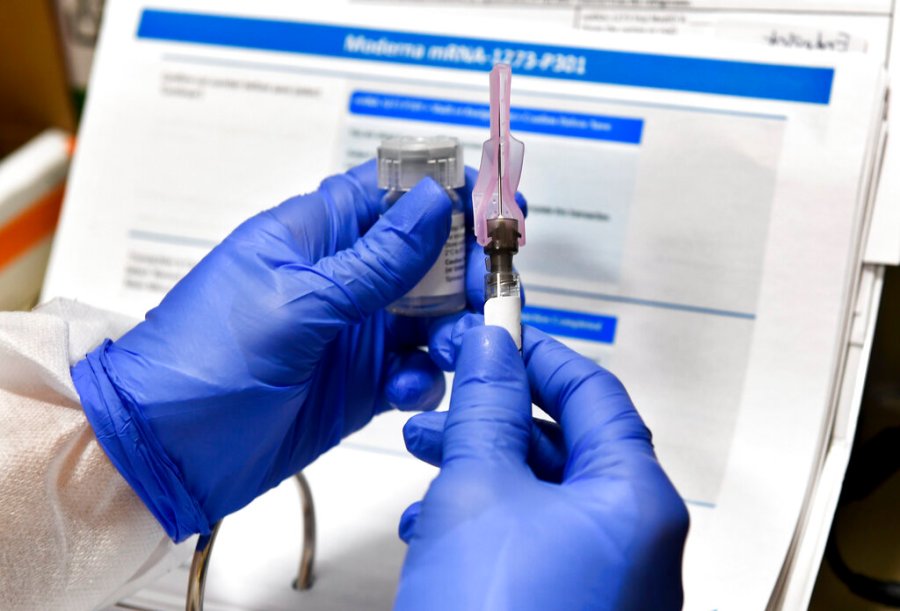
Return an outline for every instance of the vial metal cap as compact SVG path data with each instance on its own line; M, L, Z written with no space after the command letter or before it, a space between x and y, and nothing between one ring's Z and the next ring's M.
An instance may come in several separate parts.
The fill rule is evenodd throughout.
M406 137L384 139L378 148L377 156L379 188L393 190L408 190L415 186L422 178L430 177L446 188L456 189L465 185L463 153L462 146L457 138L445 136L421 137Z

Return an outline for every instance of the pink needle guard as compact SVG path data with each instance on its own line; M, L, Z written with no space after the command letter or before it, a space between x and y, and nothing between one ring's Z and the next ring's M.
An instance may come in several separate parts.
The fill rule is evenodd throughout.
M478 178L472 192L474 212L474 226L477 242L485 247L490 240L487 231L487 220L497 218L512 218L518 220L519 246L525 246L525 229L524 216L515 199L515 195L521 176L525 145L510 134L510 101L511 67L506 64L496 64L490 72L490 138L484 142Z

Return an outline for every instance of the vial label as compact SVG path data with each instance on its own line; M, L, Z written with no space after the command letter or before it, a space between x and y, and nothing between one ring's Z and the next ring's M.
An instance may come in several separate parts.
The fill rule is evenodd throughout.
M440 255L434 265L420 282L405 296L414 298L444 296L460 294L464 292L465 272L465 216L463 212L453 213L450 233Z

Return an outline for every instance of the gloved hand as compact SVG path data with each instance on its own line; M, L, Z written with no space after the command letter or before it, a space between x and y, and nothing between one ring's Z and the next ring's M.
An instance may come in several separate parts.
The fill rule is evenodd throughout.
M681 562L688 525L687 509L655 458L649 433L620 382L613 375L533 328L524 328L522 359L507 333L498 327L473 326L471 315L433 341L444 342L443 355L451 355L456 371L449 414L425 414L411 418L404 432L411 452L431 462L440 460L441 470L422 502L412 505L401 518L400 534L409 544L396 600L397 609L673 609L682 606ZM531 417L532 399L561 424L561 430L546 422L536 429ZM440 434L441 419L447 420Z
M298 471L378 413L391 407L433 409L444 395L444 376L425 353L414 348L425 340L421 323L388 314L382 309L412 288L437 258L450 229L451 203L441 188L428 178L402 198L382 216L374 161L324 181L317 192L292 199L245 222L201 261L137 327L115 342L106 341L73 368L73 377L87 416L107 454L175 541L210 530L210 525Z

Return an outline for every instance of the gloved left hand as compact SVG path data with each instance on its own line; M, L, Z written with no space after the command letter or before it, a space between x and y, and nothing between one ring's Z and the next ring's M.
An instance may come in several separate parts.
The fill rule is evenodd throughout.
M433 409L444 395L444 375L417 346L425 341L419 324L387 314L383 308L409 291L437 259L451 225L451 203L441 187L427 178L382 215L373 162L324 181L317 192L288 201L245 222L201 261L137 327L115 342L106 341L73 368L73 378L87 416L105 452L175 541L210 530L210 525L299 470L378 413L391 407Z

